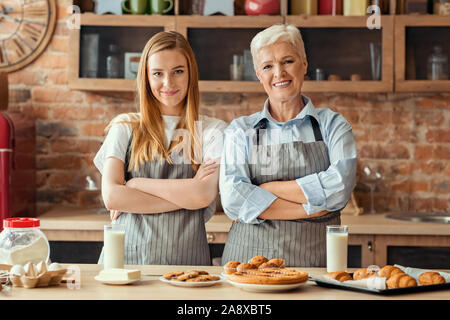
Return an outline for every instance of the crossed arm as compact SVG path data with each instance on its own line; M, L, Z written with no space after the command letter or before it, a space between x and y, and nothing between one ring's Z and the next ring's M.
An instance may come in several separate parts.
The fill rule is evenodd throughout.
M271 220L290 220L317 217L325 214L329 211L322 211L312 215L308 215L301 204L308 202L302 190L294 179L290 181L274 181L265 183L259 186L260 187L272 193L278 197L266 210L259 215L259 218Z
M183 208L194 210L208 206L217 197L218 187L217 187L219 176L218 169L218 165L212 162L206 162L201 165L195 177L190 179L165 179L135 178L130 180L124 185L124 163L120 160L111 156L105 161L102 178L102 195L106 208L111 211L119 211L146 214L158 213L171 211ZM118 216L114 213L113 220Z

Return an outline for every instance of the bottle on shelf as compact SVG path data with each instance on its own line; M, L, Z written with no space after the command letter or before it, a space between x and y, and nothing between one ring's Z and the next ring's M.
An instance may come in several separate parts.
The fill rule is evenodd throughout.
M346 16L362 16L366 15L369 2L368 0L344 0L343 7L343 15Z
M230 79L233 81L242 81L244 78L244 74L243 57L239 55L235 54L234 56L233 54L233 62L230 66Z
M433 47L433 53L429 56L428 61L428 74L427 76L428 80L447 80L449 76L448 61L448 57L444 54L441 46L437 45Z
M319 0L319 7L318 12L319 10L319 15L342 15L343 4L342 0Z
M389 0L370 0L370 5L375 5L379 7L380 9L380 14L389 14Z
M434 9L433 11L435 15L450 15L450 0L435 0L434 3Z
M290 14L293 15L317 15L318 13L318 0L291 0L290 3Z
M123 66L121 62L122 60L120 57L120 47L114 44L110 44L108 47L108 54L106 58L106 78L122 78L123 76L122 74Z

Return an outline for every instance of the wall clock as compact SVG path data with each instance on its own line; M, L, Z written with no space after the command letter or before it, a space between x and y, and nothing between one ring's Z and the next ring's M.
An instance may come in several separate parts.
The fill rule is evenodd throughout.
M41 54L46 47L52 37L56 22L56 0L0 0L0 72L12 72L21 69L30 63Z

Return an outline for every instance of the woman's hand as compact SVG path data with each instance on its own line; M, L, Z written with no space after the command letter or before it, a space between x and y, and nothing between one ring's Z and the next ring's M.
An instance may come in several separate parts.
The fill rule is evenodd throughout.
M323 211L322 211L309 215L308 218L305 219L314 218L315 218L323 216L329 213L330 211L325 210Z
M128 180L125 185L128 187L136 189L136 179L138 178L133 178L129 180Z
M208 176L215 172L219 166L215 161L209 158L207 158L200 166L196 174L193 179L199 180L203 179Z
M118 210L110 210L110 215L111 221L117 220L120 214L120 211Z

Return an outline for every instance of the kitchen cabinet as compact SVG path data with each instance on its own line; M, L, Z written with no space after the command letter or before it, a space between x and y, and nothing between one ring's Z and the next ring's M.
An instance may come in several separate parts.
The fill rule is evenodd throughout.
M70 38L70 49L69 76L68 78L69 88L76 90L109 91L121 91L128 92L135 91L136 79L112 78L106 78L106 70L107 45L112 44L117 45L120 49L120 59L123 59L125 70L125 52L140 54L149 37L161 31L175 30L175 21L173 17L145 15L125 15L121 16L111 15L98 15L91 13L85 13L80 15L80 29L72 29L69 34ZM93 77L89 74L83 75L82 70L91 62L82 60L85 58L92 59L92 55L96 55L95 76ZM97 39L93 43L94 48L90 51L81 46L82 38L90 35L96 35ZM84 55L83 50L87 50Z
M383 15L381 19L381 29L367 29L367 17L328 16L286 16L286 23L292 24L300 28L304 42L309 64L308 68L310 77L314 80L314 70L319 69L325 70L327 76L333 74L340 76L343 80L337 81L305 81L302 90L306 92L393 92L393 47L394 39L393 35L394 17ZM376 70L381 73L379 80L374 80ZM360 80L350 80L353 74L359 75ZM376 52L376 46L381 45L381 52ZM376 68L379 62L380 67ZM371 45L373 49L371 54Z
M288 15L288 0L280 0L281 14L276 16L210 16L186 15L186 11L179 0L175 0L175 15L99 15L88 13L81 13L81 28L77 30L70 30L70 42L72 46L70 52L69 88L79 90L106 91L135 91L135 81L131 79L116 78L112 79L105 77L106 46L114 41L124 51L138 52L152 34L164 30L175 30L185 35L191 44L199 64L200 88L201 92L264 92L263 87L254 76L251 58L244 54L244 50L249 50L250 41L256 33L276 23L291 23L297 26L303 34L309 63L308 75L310 80L305 81L303 89L304 93L313 92L393 92L393 32L394 16L383 15L381 19L381 29L369 30L366 26L367 16L357 17L331 16L296 16ZM87 77L80 71L88 63L81 58L86 45L82 40L83 36L92 33L101 34L103 48L99 48L98 71L93 77ZM372 81L371 62L369 46L370 42L382 43L382 50L378 56L382 65L380 80ZM253 74L236 81L230 80L230 65L233 60L233 55L240 55L248 72ZM324 69L326 77L324 81L314 81L317 69ZM341 77L343 81L326 81L330 73ZM351 74L359 74L360 80L350 81Z
M152 34L164 30L175 30L185 35L191 43L199 64L201 92L264 92L262 85L254 78L245 77L240 80L230 80L230 66L234 55L240 55L252 74L251 63L243 54L244 50L249 49L250 40L259 31L275 23L290 23L296 25L302 32L309 61L308 75L310 80L306 80L303 87L303 92L447 92L450 88L450 80L426 80L427 59L435 43L442 43L444 55L450 52L448 41L444 41L450 36L450 21L447 16L429 15L394 15L396 1L390 1L390 15L381 15L381 29L367 29L368 16L288 15L288 0L280 0L280 16L246 16L241 14L233 16L210 16L188 15L191 11L189 1L174 0L174 15L98 15L85 11L81 15L81 29L70 30L70 44L69 85L70 89L113 92L133 92L135 88L135 79L105 78L105 63L108 43L113 42L120 47L122 56L124 52L139 52ZM100 41L103 47L99 48L98 73L96 77L84 77L80 72L80 67L86 64L79 53L83 51L82 39L83 34L98 33L105 41ZM371 56L370 47L370 43L381 43L381 78L373 81L372 68L378 61L375 55ZM314 81L318 69L324 71L326 80L330 74L339 76L342 80L332 81ZM361 78L353 77L354 81L349 80L353 74ZM84 5L82 9L91 7Z
M400 15L395 17L395 91L400 92L446 92L450 91L450 78L443 80L427 80L427 71L428 58L432 52L434 46L440 46L443 52L447 57L447 62L450 58L450 44L448 40L450 37L450 20L448 16L442 16L430 15L417 17L417 16ZM447 77L450 77L449 71L447 69Z
M376 235L374 241L375 247L374 264L378 265L393 264L408 264L409 266L421 268L435 268L438 264L440 268L446 268L450 267L450 236L434 235Z
M192 47L197 59L199 68L199 85L200 91L207 92L264 92L262 85L257 81L230 81L230 67L234 55L244 56L244 50L249 50L250 41L257 33L265 28L277 23L283 23L283 17L279 16L267 16L263 17L243 16L236 16L232 17L224 16L176 16L176 29L187 38ZM253 70L253 65L251 59L248 59L244 62Z

